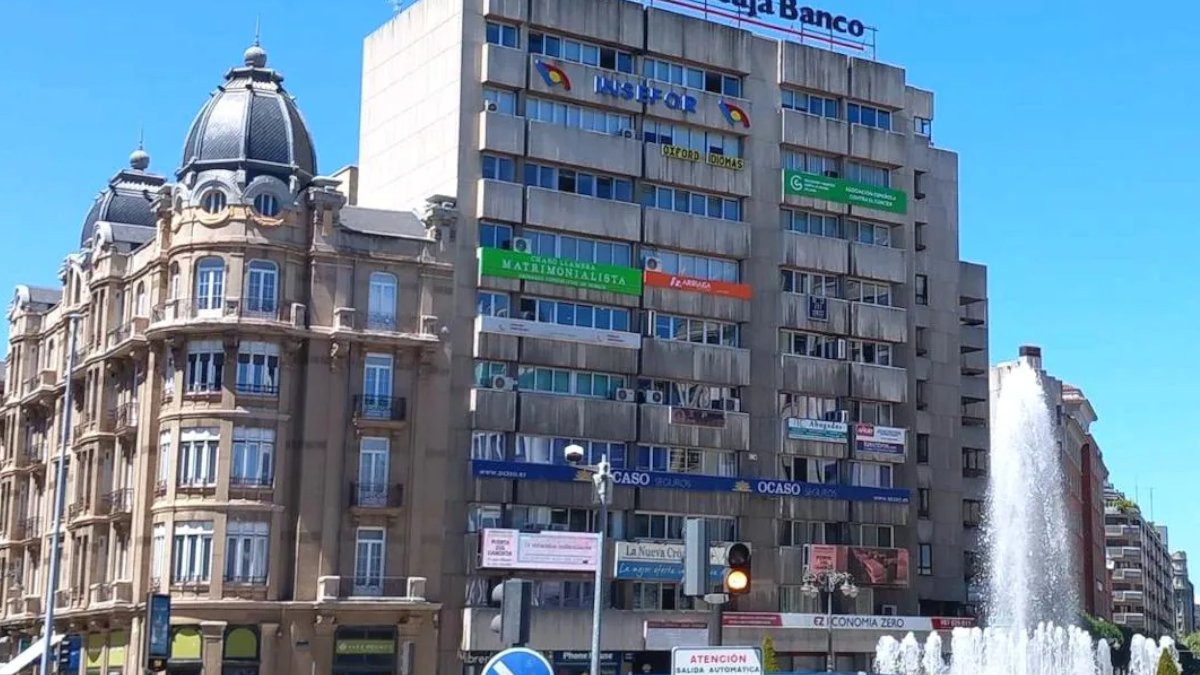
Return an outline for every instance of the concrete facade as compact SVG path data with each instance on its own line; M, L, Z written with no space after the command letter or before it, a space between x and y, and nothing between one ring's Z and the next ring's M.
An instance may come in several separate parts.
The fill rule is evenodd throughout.
M603 649L612 653L606 672L664 671L668 651L646 645L647 623L711 621L702 604L679 597L677 582L612 565L613 550L634 543L672 551L684 516L710 517L718 539L750 541L754 550L754 585L726 610L796 616L819 607L800 593L807 544L858 545L909 558L908 572L897 588L868 583L839 613L969 616L977 599L969 585L988 463L987 270L958 260L958 156L932 144L933 94L909 85L901 68L757 35L741 29L619 0L420 0L365 39L359 199L364 206L401 209L431 193L457 195L461 216L454 252L450 436L439 672L472 674L499 645L490 628L489 589L514 573L536 579L533 646L562 655L587 649L592 588L589 574L483 567L480 543L487 529L590 531L593 526L591 487L560 458L566 442L583 442L593 462L605 453L624 473L615 494L605 607ZM729 626L725 640L756 644L767 631L791 668L823 667L823 638L813 630ZM798 169L858 192L886 187L890 209L848 204L845 198L783 193L783 170ZM866 669L877 631L838 631L841 669ZM884 427L904 448L872 453L853 442L857 422ZM483 259L540 266L522 273L476 274ZM564 657L563 672L578 673L580 665ZM587 285L575 274L608 280Z
M1123 493L1108 485L1106 489L1105 525L1106 537L1106 554L1111 567L1113 602L1113 622L1148 635L1174 635L1176 615L1170 552L1166 540L1166 529L1158 526L1143 517L1140 507Z
M1172 583L1175 611L1175 631L1174 635L1181 638L1196 631L1195 612L1195 592L1194 585L1190 580L1187 555L1185 551L1177 551L1171 554Z

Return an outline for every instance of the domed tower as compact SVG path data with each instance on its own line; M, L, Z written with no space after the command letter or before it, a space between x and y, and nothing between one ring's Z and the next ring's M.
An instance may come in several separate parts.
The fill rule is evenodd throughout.
M110 180L106 188L99 193L84 219L80 239L81 247L91 247L98 234L104 240L117 243L140 244L154 235L155 217L153 202L156 193L165 182L165 177L149 172L150 157L140 145L129 157L129 167L118 171Z

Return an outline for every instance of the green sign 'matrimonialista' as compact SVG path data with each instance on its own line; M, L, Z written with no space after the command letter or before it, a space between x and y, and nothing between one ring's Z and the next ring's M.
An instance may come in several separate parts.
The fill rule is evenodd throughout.
M483 275L557 284L630 295L642 295L642 270L627 267L554 258L498 248L485 247L480 249L480 271Z
M785 170L783 175L785 195L802 196L903 214L907 212L907 195L903 191L793 170Z

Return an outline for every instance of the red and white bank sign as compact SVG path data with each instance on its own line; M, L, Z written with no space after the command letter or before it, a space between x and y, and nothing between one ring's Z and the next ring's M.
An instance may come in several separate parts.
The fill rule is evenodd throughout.
M752 647L675 647L672 651L672 668L671 675L763 675L760 649Z

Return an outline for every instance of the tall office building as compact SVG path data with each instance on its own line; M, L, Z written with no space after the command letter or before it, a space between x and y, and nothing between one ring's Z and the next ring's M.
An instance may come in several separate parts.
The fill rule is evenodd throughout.
M858 597L836 596L836 613L859 615L858 626L931 627L920 615L964 616L973 611L968 581L988 462L986 271L959 260L957 155L933 144L934 95L909 84L903 68L755 32L770 16L727 25L731 5L711 3L707 19L623 0L417 0L365 40L358 195L363 206L403 209L430 194L457 195L461 219L456 233L449 456L440 673L471 673L501 645L491 630L490 590L505 576L528 576L536 585L531 644L550 653L561 673L582 672L589 635L594 538L574 535L593 530L596 512L587 468L565 464L563 447L579 443L589 465L606 456L618 472L605 557L604 672L663 672L672 646L702 641L709 612L679 591L681 529L686 516L706 517L716 542L747 541L753 546L753 590L726 607L724 640L755 644L769 632L786 667L824 667L825 635L804 630L823 603L802 593L807 550L857 575ZM881 630L836 630L839 670L865 669ZM839 37L864 31L860 20L820 14Z
M1195 632L1196 628L1194 609L1195 605L1195 596L1194 585L1190 580L1187 555L1185 551L1177 551L1171 554L1172 584L1174 598L1175 618L1175 636L1182 637Z
M173 673L251 674L413 672L412 663L434 663L439 587L448 354L439 323L448 317L453 271L442 253L454 215L435 199L423 215L352 207L334 179L319 175L311 134L260 46L253 46L202 108L188 132L175 184L150 171L150 157L139 149L96 198L84 221L78 249L65 256L57 288L19 286L9 307L9 344L0 429L0 628L14 660L4 670L12 673L38 658L43 611L53 602L56 638L80 633L82 673L146 673L146 593L169 593L173 612L161 644ZM55 494L63 493L58 591L48 595Z
M1166 528L1156 525L1144 517L1138 504L1128 498L1109 484L1106 488L1106 555L1112 566L1113 622L1148 635L1174 635L1176 618L1171 557L1166 539Z

